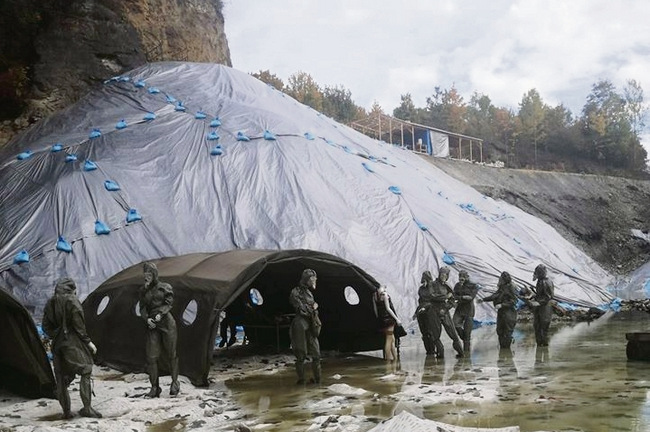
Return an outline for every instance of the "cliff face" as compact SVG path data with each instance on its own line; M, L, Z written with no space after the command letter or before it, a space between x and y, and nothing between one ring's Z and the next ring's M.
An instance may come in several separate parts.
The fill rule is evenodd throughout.
M10 22L15 13L16 31L21 31L20 23L26 22L24 8L32 8L34 19L29 18L31 37L22 39L16 47L30 56L2 55L0 59L0 78L5 71L19 70L26 72L27 80L20 83L20 89L10 83L0 81L3 86L0 96L8 94L23 103L16 118L6 117L0 124L0 147L14 135L36 121L74 102L96 85L109 78L148 62L168 60L210 62L231 65L230 54L224 30L224 20L221 11L221 0L74 0L62 3L57 9L38 10L31 0L13 0L14 9L4 10L3 21Z

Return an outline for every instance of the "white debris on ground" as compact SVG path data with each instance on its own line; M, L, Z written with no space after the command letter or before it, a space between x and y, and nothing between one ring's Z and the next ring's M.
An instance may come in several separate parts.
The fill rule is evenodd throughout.
M383 422L370 430L370 432L392 432L396 431L423 432L435 431L440 432L519 432L520 428L516 426L501 428L478 428L454 426L430 420L419 418L412 414L402 410L401 413Z
M186 377L181 377L181 393L176 397L169 397L170 376L161 377L162 396L156 399L146 399L143 395L150 389L147 374L124 374L109 368L95 366L93 373L95 395L92 405L105 416L101 419L83 418L76 413L81 407L78 378L69 386L75 417L71 420L61 420L61 408L55 399L30 400L0 393L0 432L49 432L72 431L112 432L194 431L198 432L217 431L278 431L278 424L266 423L258 416L256 407L242 407L225 384L228 379L239 379L251 376L276 374L293 367L293 358L287 354L238 358L216 358L210 376L210 385L206 388L195 388ZM393 428L392 423L376 424L380 419L367 417L364 407L364 400L395 399L403 406L412 408L460 398L468 400L487 400L495 397L495 390L485 382L478 388L474 383L447 385L424 385L406 382L399 393L381 396L346 383L346 375L331 376L336 382L324 387L325 393L317 392L302 406L315 415L308 424L300 430L334 432L364 432L370 430L386 431L390 430L411 431L432 429ZM390 373L378 378L383 381L404 380L403 374ZM478 431L482 429L455 428L445 425L445 431ZM393 419L398 422L406 421L403 413ZM497 429L497 431L516 431L519 429ZM371 429L376 426L384 429Z

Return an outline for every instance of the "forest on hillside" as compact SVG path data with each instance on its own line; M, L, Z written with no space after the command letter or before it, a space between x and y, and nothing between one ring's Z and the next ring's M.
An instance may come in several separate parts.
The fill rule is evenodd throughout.
M517 110L495 106L488 95L475 92L467 102L455 88L445 89L438 87L427 97L425 107L416 107L411 94L401 95L400 105L388 111L375 103L369 111L355 104L350 91L343 86L321 86L307 72L297 72L289 77L286 84L276 75L267 70L250 74L262 81L286 93L301 102L345 124L380 112L406 121L480 138L484 141L483 153L485 162L503 162L506 167L616 175L629 177L648 178L647 153L640 141L640 135L644 127L644 116L648 110L641 85L636 80L628 80L625 87L619 91L610 80L601 80L593 84L580 114L575 115L563 105L549 106L535 88L523 95Z

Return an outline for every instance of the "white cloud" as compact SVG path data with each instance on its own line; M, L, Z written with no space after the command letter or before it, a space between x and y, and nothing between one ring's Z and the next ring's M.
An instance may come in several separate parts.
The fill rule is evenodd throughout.
M635 79L650 90L650 81L643 83L650 66L650 29L646 21L650 13L650 2L623 0L616 2L600 0L496 0L489 2L445 0L411 0L404 2L377 0L306 2L299 0L226 0L224 10L227 35L234 67L247 72L269 70L284 80L297 71L307 71L320 85L342 85L349 89L356 103L368 109L376 99L387 112L399 105L401 94L410 93L417 106L424 106L426 97L431 96L436 86L447 89L453 85L467 101L475 91L489 96L495 105L516 108L523 95L532 88L537 89L545 102L551 105L563 104L578 116L593 84L602 79L610 79L621 91L627 79Z

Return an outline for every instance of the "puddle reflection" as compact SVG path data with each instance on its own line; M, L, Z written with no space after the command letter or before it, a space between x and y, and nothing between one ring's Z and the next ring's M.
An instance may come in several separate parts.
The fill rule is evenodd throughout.
M259 422L281 424L284 430L305 430L317 415L350 415L368 417L367 429L404 409L418 416L456 425L474 427L501 427L519 425L522 431L556 430L571 431L650 431L650 369L647 362L627 362L625 350L625 332L650 332L650 319L626 319L625 315L610 315L590 324L584 323L563 326L553 323L550 347L535 347L532 325L519 324L512 350L499 350L494 326L474 330L471 357L435 359L426 356L419 337L412 336L402 339L400 364L383 362L379 352L345 357L326 358L323 363L323 386L296 386L294 368L284 368L272 375L261 375L226 381L227 385L244 409L259 413ZM367 390L365 394L355 395L327 389L334 384ZM453 352L449 343L447 353Z

